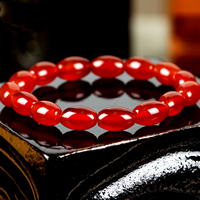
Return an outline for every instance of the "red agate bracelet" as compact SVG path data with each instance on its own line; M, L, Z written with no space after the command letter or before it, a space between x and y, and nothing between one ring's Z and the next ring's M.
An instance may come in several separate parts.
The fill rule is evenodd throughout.
M130 58L125 61L117 57L108 55L98 57L90 62L88 59L81 57L69 57L60 61L57 65L51 62L44 61L38 63L31 67L29 71L22 70L12 75L8 82L4 83L0 89L0 100L5 106L12 107L19 114L32 117L35 121L41 124L49 126L55 125L61 122L65 127L75 130L85 130L91 128L97 124L103 129L111 131L119 131L127 129L134 125L134 123L142 125L154 125L161 122L168 116L174 116L181 112L185 106L190 106L196 104L200 98L200 86L196 81L194 75L187 71L181 69L173 63L167 62L162 62L155 65L148 59L140 57L134 57ZM90 71L103 78L114 78L120 75L125 71L131 76L136 79L142 80L146 80L155 76L159 82L165 85L172 86L177 90L175 91L171 91L164 94L160 97L159 101L148 101L140 104L132 110L122 107L109 107L102 110L97 114L95 111L87 107L81 106L76 106L70 107L62 111L55 103L48 101L39 101L34 95L30 93L36 85L45 85L51 82L57 77L70 81L79 80L88 74Z

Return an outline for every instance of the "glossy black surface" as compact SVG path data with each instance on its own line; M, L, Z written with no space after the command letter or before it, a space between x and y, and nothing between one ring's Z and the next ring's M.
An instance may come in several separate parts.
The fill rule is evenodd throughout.
M28 142L27 144L35 148L46 160L47 164L45 168L44 186L38 185L39 190L48 190L48 194L55 199L120 199L151 198L157 198L164 193L168 192L176 198L185 198L188 196L192 198L198 198L200 191L199 179L200 169L199 159L200 155L199 144L199 130L198 126L200 119L199 110L199 104L185 108L179 115L167 118L162 122L154 126L143 126L135 125L128 130L117 132L109 132L102 129L97 126L86 131L77 131L69 130L60 124L52 127L43 126L36 123L32 118L18 115L12 108L5 107L1 105L1 111L0 118L2 125L7 127L12 134L17 135L20 139ZM157 98L165 92L173 89L170 87L162 86L154 79L147 81L136 81L124 74L116 79L108 80L103 80L91 74L80 81L72 82L68 82L58 79L48 86L37 88L35 93L40 98L46 98L55 102L63 109L68 106L77 105L85 105L90 107L97 111L108 106L117 105L122 105L131 109L142 102ZM33 178L40 179L41 175L35 172ZM103 85L109 81L108 87ZM118 194L115 193L119 190Z
M121 106L126 107L132 110L139 104L144 101L160 99L158 98L167 91L173 90L173 88L161 85L154 78L148 81L142 81L134 80L125 73L116 79L100 79L94 75L90 74L82 80L71 82L66 82L60 79L56 79L50 86L39 87L33 93L40 99L50 100L57 103L63 110L68 107L76 105L83 105L91 108L98 112L103 109L110 106ZM96 138L96 142L88 143L88 145L82 145L78 146L80 139L78 136L78 132L68 129L61 124L51 127L42 126L37 123L30 117L22 116L16 113L12 108L8 108L2 105L1 106L1 112L0 117L1 121L14 131L15 131L27 141L48 154L60 154L69 152L82 148L102 144L102 139L105 134L109 135L106 130L101 129L98 125L86 131L82 131L82 142L89 140L88 135L89 133L92 138ZM179 115L167 118L159 124L157 125L146 127L136 124L124 132L130 133L128 139L132 139L152 135L168 131L168 130L177 129L189 125L197 124L200 120L199 114L200 110L198 104L193 106L185 108ZM123 131L118 133L112 134L112 139L106 141L107 143L111 143L119 138L122 140L127 138L126 134L121 138ZM74 132L75 135L67 136L68 140L72 140L70 147L63 145L62 141L70 132Z
M58 198L62 196L61 191L66 191L67 199L120 199L136 199L140 197L143 199L148 199L148 196L153 196L158 198L164 192L174 193L173 199L178 199L182 197L191 197L191 199L197 199L200 191L199 172L200 168L199 157L199 128L191 127L183 130L167 132L168 134L136 141L131 141L118 145L106 146L66 157L56 159L57 166L54 165L55 159L50 159L50 172L55 171L51 176L57 183L55 188ZM59 167L60 171L57 170Z

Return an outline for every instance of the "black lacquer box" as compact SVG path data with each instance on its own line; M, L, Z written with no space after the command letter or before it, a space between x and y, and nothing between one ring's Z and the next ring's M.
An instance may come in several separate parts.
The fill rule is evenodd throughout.
M200 194L200 136L199 131L200 111L199 104L186 108L176 116L167 118L159 124L145 127L136 124L127 130L118 132L108 132L97 126L86 131L72 131L60 124L53 126L45 126L37 124L32 118L19 115L11 108L1 106L0 118L1 122L0 132L1 144L1 169L2 179L0 194L3 198L20 199L94 199L164 199L169 196L173 199L198 199ZM174 89L167 86L162 86L153 78L148 81L142 81L134 80L125 73L115 79L100 79L96 76L91 74L79 81L67 82L58 78L50 85L36 88L33 93L40 99L46 99L57 103L62 109L74 105L82 105L87 106L97 111L112 105L123 106L132 109L141 102L159 98L164 93Z

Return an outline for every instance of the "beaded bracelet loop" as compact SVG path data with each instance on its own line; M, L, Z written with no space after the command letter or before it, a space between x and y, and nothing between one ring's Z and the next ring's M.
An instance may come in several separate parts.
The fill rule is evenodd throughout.
M69 57L60 61L57 65L51 62L43 61L38 63L31 67L29 71L22 70L12 75L8 82L4 83L0 89L0 101L6 106L11 107L19 114L31 117L40 124L50 126L55 125L61 122L65 127L75 130L84 130L89 129L96 125L96 122L103 129L111 131L119 131L127 129L134 125L135 123L148 126L157 124L164 120L168 116L174 116L181 112L185 106L190 106L196 104L200 98L200 86L196 81L194 75L187 71L181 69L173 63L167 62L162 62L155 65L148 59L140 57L134 57L130 58L125 61L115 56L106 55L98 57L90 62L88 59L81 57ZM159 101L148 101L140 104L132 110L124 107L109 107L102 110L97 114L95 111L90 108L82 106L73 106L68 108L63 111L55 103L48 101L39 101L31 92L36 85L47 85L57 77L70 81L80 80L90 72L103 78L114 78L122 74L125 71L132 77L139 80L145 80L154 77L161 83L168 86L173 86L176 91L171 91L164 94L160 97Z

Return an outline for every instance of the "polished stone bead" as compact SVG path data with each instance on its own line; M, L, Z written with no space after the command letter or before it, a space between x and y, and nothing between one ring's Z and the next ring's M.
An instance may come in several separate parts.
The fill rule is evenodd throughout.
M67 108L63 112L60 120L62 124L66 127L70 129L77 130L84 130L89 129L96 125L97 119L97 113L93 110L87 107L81 106L75 106Z
M122 107L109 107L102 110L98 113L98 125L102 128L106 130L113 131L119 131L127 129L134 125L135 121L135 116L132 111L126 108Z
M179 93L175 91L171 91L169 92L168 92L164 94L160 97L159 101L165 104L169 107L169 112L168 116L173 116L179 114L183 109L185 105L184 99L182 95Z
M29 71L30 71L30 73L35 75L36 77L36 84L39 85L44 85L48 84L54 80L57 77L58 71L57 65L51 62L45 61L41 61L32 66Z
M175 73L181 70L180 69L177 65L176 65L172 63L168 62L162 62L160 63L156 65L155 64L154 70L155 76L158 81L164 85L173 86L174 84L174 78L173 78Z
M81 57L75 56L71 56L73 57L68 57L62 60L57 64L58 70L58 76L63 79L70 81L79 80L85 76L90 72L90 63L88 59Z
M3 104L8 107L12 107L11 99L14 94L20 91L20 89L18 85L16 83L12 82L8 82L4 83L0 89L0 99Z
M60 122L60 118L62 111L59 106L56 105L56 104L49 101L37 101L31 108L31 116L32 116L34 120L43 125L52 126L58 124Z
M149 101L142 103L137 106L133 111L133 114L134 112L136 118L135 121L137 124L149 126L152 125L154 125L161 122L162 121L168 116L169 110L168 106L158 101Z
M133 57L128 59L127 59L124 66L125 66L125 71L131 76L136 79L141 80L146 80L153 77L154 75L154 64L149 60L145 58L141 57Z
M100 56L91 61L91 70L94 74L103 78L112 78L116 77L120 75L124 72L124 65L123 60L117 57L109 55L103 55L105 56Z
M38 100L33 94L23 91L19 92L18 92L13 95L11 99L13 109L18 113L25 116L30 116L31 114L31 108L34 103L38 102Z
M200 85L196 82L192 81L188 81L180 85L177 89L177 90L184 98L185 102L185 106L190 106L194 105L199 101L200 97Z
M19 71L14 74L13 74L9 80L9 82L15 82L19 87L21 92L22 91L31 92L34 88L36 84L36 79L35 75L31 74L30 72L25 70L20 70L22 71Z
M182 84L185 82L190 81L196 81L195 76L191 73L187 71L183 70L179 71L174 74L174 88L176 89Z

